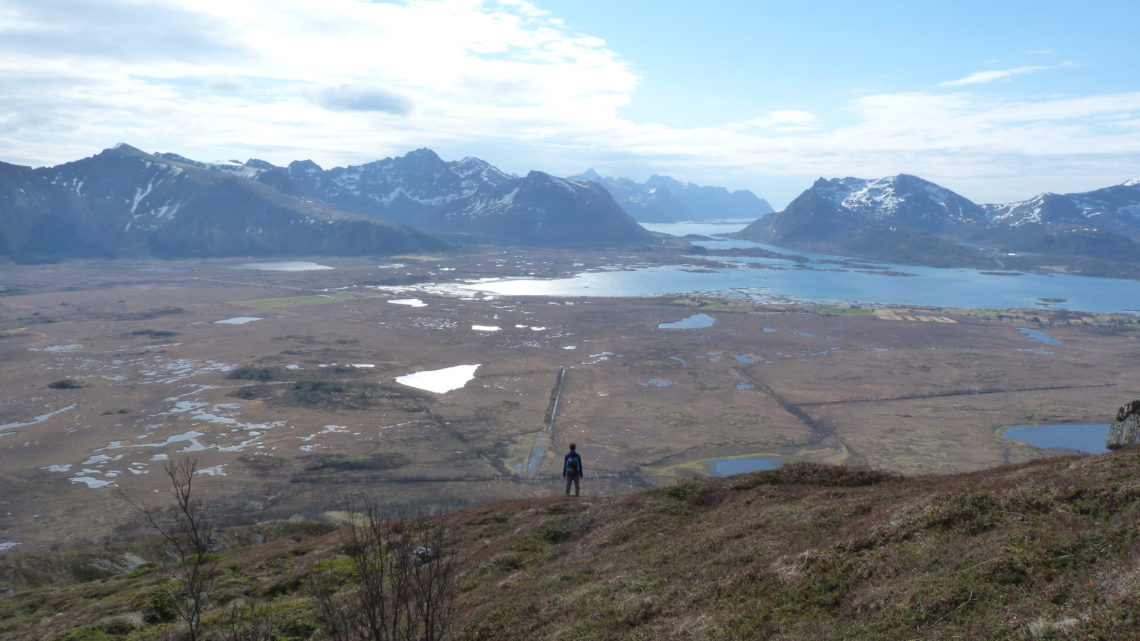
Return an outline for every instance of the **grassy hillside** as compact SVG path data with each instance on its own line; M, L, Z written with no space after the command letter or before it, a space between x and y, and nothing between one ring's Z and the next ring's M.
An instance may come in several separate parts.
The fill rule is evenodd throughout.
M447 515L457 566L457 615L451 638L468 640L623 639L1140 639L1140 450L1133 448L1102 456L1057 458L958 476L903 478L870 471L808 464L720 479L703 478L618 499L561 497L494 504ZM129 549L143 558L155 554L157 544L118 544L114 547L36 555L8 554L0 560L0 584L23 589L0 597L0 639L159 639L180 627L158 617L167 576L162 565L144 565L125 575L119 568ZM342 532L285 524L227 533L218 559L222 574L204 621L215 630L241 605L257 604L275 625L279 639L324 639L309 577L339 577L339 586L351 579Z

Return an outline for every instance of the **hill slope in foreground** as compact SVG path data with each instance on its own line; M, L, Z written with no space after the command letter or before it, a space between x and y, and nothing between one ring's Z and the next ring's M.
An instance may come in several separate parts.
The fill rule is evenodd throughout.
M1140 639L1140 449L1130 448L1103 456L1063 457L955 476L902 478L868 470L805 464L726 478L700 478L621 498L554 498L493 504L445 516L455 540L458 611L451 639ZM126 553L128 543L106 548L24 556L9 555L0 569L0 583L25 588L0 599L0 637L7 639L156 639L177 626L140 622L166 576L162 567L145 565L129 575L113 575L107 568ZM262 525L258 533L276 537L270 543L241 545L255 530L228 531L214 604L205 621L217 621L232 604L253 601L268 605L288 638L324 639L307 576L344 564L342 532L316 532L317 525ZM86 572L88 581L66 578Z

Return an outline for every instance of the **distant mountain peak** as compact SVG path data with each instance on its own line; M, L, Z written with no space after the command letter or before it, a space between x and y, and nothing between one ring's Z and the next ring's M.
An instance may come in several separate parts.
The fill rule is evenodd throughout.
M734 219L756 219L773 211L768 203L748 190L730 191L722 187L703 186L688 182L683 182L671 177L654 174L642 184L627 178L604 177L592 168L580 174L570 177L571 180L584 180L598 184L605 188L626 211L637 220L645 222L675 222L687 220Z
M432 150L426 147L413 150L401 157L399 159L426 162L442 164L444 161Z
M307 160L295 161L291 162L288 167L290 171L298 171L304 173L314 173L323 171L321 167L318 164L311 160L305 159Z
M1129 187L1136 186L1140 186L1140 176L1126 181L1121 186Z
M104 150L100 155L106 154L133 157L137 157L150 156L147 153L124 142L119 142L109 149Z

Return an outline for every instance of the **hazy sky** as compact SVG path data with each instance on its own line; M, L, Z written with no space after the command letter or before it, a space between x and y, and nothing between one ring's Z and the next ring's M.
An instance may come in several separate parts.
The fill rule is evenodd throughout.
M903 172L921 175L978 202L1009 202L1047 191L1082 191L1140 177L1140 1L931 0L838 2L735 0L460 0L381 2L346 0L0 0L0 161L39 166L79 159L123 140L147 151L171 151L202 160L261 158L279 164L309 157L325 167L370 161L427 146L448 160L475 155L511 172L539 169L564 176L587 169L642 180L653 173L755 191L779 208L819 176L878 177Z

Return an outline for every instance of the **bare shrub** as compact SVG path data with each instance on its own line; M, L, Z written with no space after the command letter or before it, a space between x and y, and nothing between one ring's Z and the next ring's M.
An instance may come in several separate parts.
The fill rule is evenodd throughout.
M173 503L162 510L137 503L124 496L139 513L148 526L157 531L164 541L171 560L169 571L176 588L170 592L172 606L178 618L186 623L189 641L202 640L201 617L217 574L210 553L215 544L213 526L193 488L193 482L197 469L197 460L190 457L167 461L163 470L170 480L169 490Z
M325 633L335 641L439 641L446 638L453 619L456 592L454 554L447 530L440 518L426 518L400 521L384 519L374 501L364 500L356 511L357 515L345 531L344 550L352 570L347 584L338 584L332 574L314 577L313 588Z

